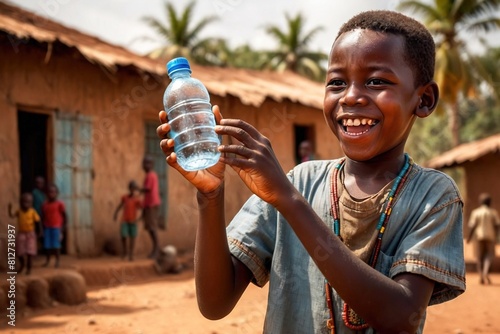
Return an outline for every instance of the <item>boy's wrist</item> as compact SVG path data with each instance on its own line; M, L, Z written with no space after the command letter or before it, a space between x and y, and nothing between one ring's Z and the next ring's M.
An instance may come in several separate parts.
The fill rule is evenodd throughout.
M200 204L204 203L208 200L212 200L217 199L224 196L224 183L220 183L222 184L211 192L200 192L198 189L197 196L198 204Z

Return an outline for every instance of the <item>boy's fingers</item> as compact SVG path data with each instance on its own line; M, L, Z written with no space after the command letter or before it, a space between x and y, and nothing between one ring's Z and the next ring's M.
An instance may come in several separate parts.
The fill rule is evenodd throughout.
M167 122L167 115L165 111L163 110L159 112L159 118L161 124L162 122L162 124Z
M159 138L160 137L162 139L167 139L168 137L168 133L170 130L170 125L167 123L165 123L158 126L156 131Z
M214 105L212 108L212 110L214 114L216 122L216 124L220 124L220 120L221 121L223 117L220 111L220 109L218 105Z
M160 146L163 152L167 155L169 155L173 150L173 140L171 139L164 139L160 141Z

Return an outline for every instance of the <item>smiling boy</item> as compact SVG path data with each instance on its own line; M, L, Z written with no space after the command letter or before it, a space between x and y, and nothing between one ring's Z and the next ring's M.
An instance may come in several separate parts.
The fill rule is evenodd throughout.
M162 110L158 132L167 162L197 188L200 219L196 238L195 273L199 308L207 318L218 319L228 315L250 282L260 286L270 283L264 333L422 333L427 306L455 298L465 290L465 273L462 236L462 201L454 182L443 173L418 166L403 150L415 119L427 117L436 107L440 91L433 80L435 49L432 37L420 23L399 13L387 11L370 11L355 16L342 27L331 49L326 78L324 105L325 120L341 144L346 157L331 161L317 160L300 164L287 174L283 172L268 139L247 122L223 118L215 105L214 112L218 121L216 132L236 138L240 144L220 145L222 155L218 164L207 170L194 173L184 171L178 166L171 139L165 139L170 128ZM232 167L254 194L226 228L224 213L224 165Z

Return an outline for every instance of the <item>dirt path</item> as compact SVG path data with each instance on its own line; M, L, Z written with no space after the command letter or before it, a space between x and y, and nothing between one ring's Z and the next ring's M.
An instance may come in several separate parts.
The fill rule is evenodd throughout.
M66 306L59 306L45 310L31 313L25 318L17 321L16 329L9 327L4 333L46 334L51 333L83 333L168 334L222 334L226 333L237 334L261 334L267 294L267 288L261 289L250 286L233 312L227 317L219 321L210 321L201 316L196 305L192 272L186 272L182 274L144 283L92 290L88 294L88 302L84 305L72 307ZM500 274L492 275L493 286L479 286L477 275L471 273L467 275L468 285L468 292L453 301L429 308L425 334L436 334L500 333Z

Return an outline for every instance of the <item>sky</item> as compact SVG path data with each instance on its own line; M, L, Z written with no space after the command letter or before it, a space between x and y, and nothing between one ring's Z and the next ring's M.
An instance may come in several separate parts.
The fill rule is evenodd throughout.
M285 13L294 16L301 12L306 20L306 32L321 25L324 29L318 33L309 46L312 51L328 52L340 26L352 16L362 11L376 9L384 9L395 10L399 0L243 0L197 0L194 10L194 20L198 21L203 17L215 15L219 20L207 26L200 37L216 37L226 39L231 47L248 44L257 49L272 49L276 44L265 32L264 27L269 24L281 26L284 30L286 24ZM140 19L146 16L152 16L160 19L165 18L164 0L7 0L18 6L88 34L98 37L107 42L119 45L139 54L144 54L162 45L153 30ZM191 0L170 0L180 13ZM500 45L500 33L488 35L490 41L497 41L496 45ZM471 37L467 40L477 42L478 38ZM473 50L480 46L473 45Z

